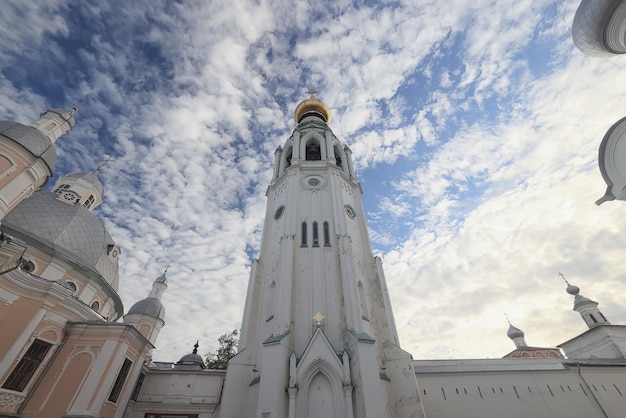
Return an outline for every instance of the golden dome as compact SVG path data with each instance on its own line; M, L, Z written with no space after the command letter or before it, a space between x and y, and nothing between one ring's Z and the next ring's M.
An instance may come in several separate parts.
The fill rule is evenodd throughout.
M331 118L331 114L330 110L326 104L320 100L313 98L309 98L299 103L294 113L294 118L296 125L299 124L303 117L308 114L313 113L318 115L329 125Z

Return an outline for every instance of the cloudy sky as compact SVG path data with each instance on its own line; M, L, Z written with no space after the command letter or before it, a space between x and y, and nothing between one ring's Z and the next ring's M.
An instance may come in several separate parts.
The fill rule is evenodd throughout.
M626 86L625 58L593 59L576 50L571 40L571 24L578 1L504 0L317 1L312 3L281 0L142 1L4 0L0 17L0 118L29 124L47 107L69 107L82 101L75 129L56 143L60 158L54 172L93 171L106 154L114 157L101 174L106 200L96 211L123 250L119 289L126 308L147 295L154 280L169 262L166 324L156 345L155 360L176 361L199 339L202 353L215 349L218 336L240 326L250 263L258 255L266 189L272 174L273 152L292 133L294 108L312 87L333 111L332 130L351 149L362 187L374 253L382 256L402 346L416 358L499 358L513 349L504 312L523 331L530 346L554 346L585 330L559 275L559 270L588 297L594 299L612 323L626 324L624 253L626 249L626 203L593 204L606 190L597 165L597 149L606 130L623 115Z

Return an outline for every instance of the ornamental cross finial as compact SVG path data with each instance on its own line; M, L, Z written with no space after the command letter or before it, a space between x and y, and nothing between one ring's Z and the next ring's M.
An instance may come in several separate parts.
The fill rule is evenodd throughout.
M560 272L558 272L558 276L559 274L565 282L569 284L567 280L566 279L564 274Z
M322 321L326 318L319 312L317 312L313 317L313 318L315 321L317 327L320 327L322 323Z
M111 161L115 161L114 160L111 156L108 155L107 154L101 163L96 170L96 173L100 173L105 165Z
M310 100L311 99L315 98L315 96L318 92L318 91L313 89L309 89L305 92L309 95Z
M163 274L167 273L168 270L171 265L170 263L167 263L165 267L164 272Z
M198 339L194 345L194 347L193 354L197 354L197 353L199 346L199 341Z

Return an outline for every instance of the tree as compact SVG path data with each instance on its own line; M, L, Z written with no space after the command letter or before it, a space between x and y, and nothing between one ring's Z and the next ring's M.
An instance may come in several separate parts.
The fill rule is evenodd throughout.
M237 354L237 347L239 339L237 330L233 330L230 334L224 334L220 336L218 340L219 346L216 353L212 353L210 352L206 354L205 363L206 367L212 369L226 369L230 358Z

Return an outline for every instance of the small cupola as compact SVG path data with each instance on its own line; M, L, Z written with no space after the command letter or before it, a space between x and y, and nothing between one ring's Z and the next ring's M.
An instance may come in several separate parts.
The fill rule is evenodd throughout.
M53 193L58 194L58 199L72 205L76 204L80 204L91 212L96 207L102 203L103 199L103 186L95 173L90 173L76 172L60 177L53 188Z
M610 325L610 323L599 309L598 306L598 302L592 300L580 294L580 287L570 284L562 273L559 274L567 284L566 292L574 297L574 303L573 310L579 313L587 325L590 329L602 325Z

